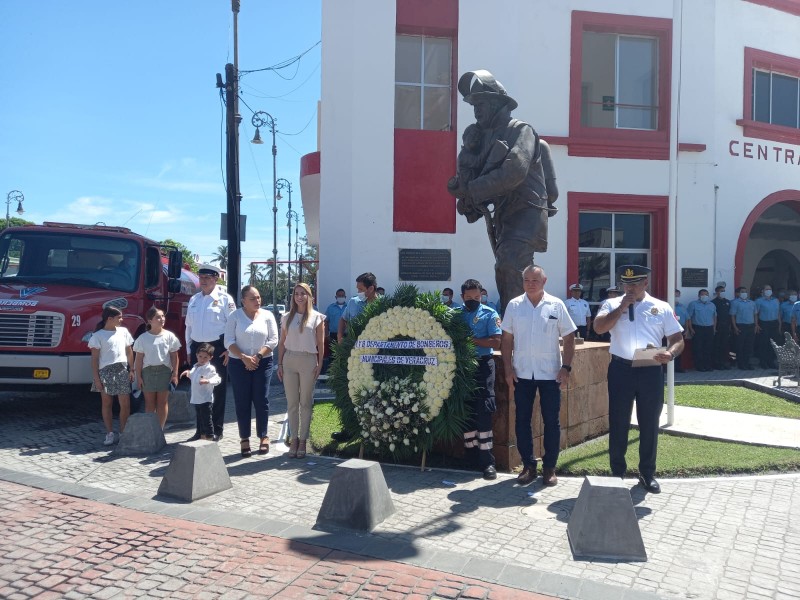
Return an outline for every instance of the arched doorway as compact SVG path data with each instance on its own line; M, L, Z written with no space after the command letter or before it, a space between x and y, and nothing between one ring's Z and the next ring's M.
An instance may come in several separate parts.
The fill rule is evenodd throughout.
M756 289L766 284L772 285L774 289L795 288L800 284L800 204L800 190L784 190L770 195L763 200L752 210L741 231L738 242L735 261L736 285L742 285Z

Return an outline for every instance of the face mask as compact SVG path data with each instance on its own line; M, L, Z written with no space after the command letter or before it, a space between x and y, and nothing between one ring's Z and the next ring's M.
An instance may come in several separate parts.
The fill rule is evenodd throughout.
M701 295L700 298L701 302L705 303L709 301L709 296L707 295Z
M336 299L336 303L340 305L345 304L346 300L346 298L344 297L338 297L337 295Z
M720 290L722 291L718 292L718 297L720 298L724 298L725 296L725 292L724 290Z
M441 298L441 302L445 303L446 304L450 302L451 301L451 297L446 295L442 295Z
M796 295L790 295L789 297L789 301L794 302L796 302L798 298L798 296Z
M366 293L364 292L358 292L357 296L360 301L365 301L366 299Z
M748 298L748 293L746 292L741 292L739 295L740 299L742 299L744 300Z
M772 296L772 290L764 290L763 295L768 298Z
M465 309L466 307L467 312L472 312L478 309L480 305L480 302L476 300L472 299L468 300L465 300L464 303Z
M487 303L488 301L488 295L482 295L481 298L481 303Z
M678 302L679 301L681 297L680 295L676 295L675 298L676 302Z

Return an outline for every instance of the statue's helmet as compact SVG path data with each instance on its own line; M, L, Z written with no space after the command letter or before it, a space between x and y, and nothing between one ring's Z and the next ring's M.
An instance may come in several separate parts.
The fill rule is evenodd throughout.
M472 104L481 99L486 99L493 98L503 100L511 112L519 105L513 98L509 96L502 84L489 72L485 70L477 70L464 73L460 78L458 84L458 91L462 95L465 102Z

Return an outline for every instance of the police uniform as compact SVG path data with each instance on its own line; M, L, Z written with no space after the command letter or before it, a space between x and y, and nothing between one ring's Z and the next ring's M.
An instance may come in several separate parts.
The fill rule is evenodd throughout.
M777 298L763 296L755 300L757 321L756 322L760 330L756 336L755 345L756 355L759 360L761 368L776 368L776 359L774 351L771 346L770 339L779 344L784 343L780 336L779 320L780 310L780 304Z
M727 299L718 295L712 300L717 312L717 322L716 331L714 337L714 346L713 350L714 360L714 368L725 370L729 368L730 354L729 356L731 323L730 318L731 302Z
M781 344L783 344L784 336L785 332L791 334L791 322L792 314L795 302L790 299L788 299L780 304L781 316Z
M646 488L658 491L658 487L654 480L656 465L659 421L664 399L664 385L662 365L633 367L632 362L635 350L650 346L661 347L663 338L683 332L670 305L645 293L643 299L632 304L633 311L622 314L611 329L611 359L608 369L609 419L609 451L610 467L613 475L623 477L627 469L626 454L633 404L635 399L640 434L639 451L639 467L640 479ZM624 283L635 283L646 278L651 269L639 266L629 265L621 267L620 280ZM624 297L607 299L598 311L597 318L603 317L620 308ZM649 488L650 482L655 483L655 489Z
M214 353L211 362L222 379L222 383L214 388L214 397L212 409L212 419L214 427L214 435L221 436L223 431L226 398L227 378L227 368L223 363L224 359L222 355L226 351L223 341L224 333L228 317L236 308L233 297L216 285L210 294L205 295L202 291L195 294L189 301L185 320L186 340L186 346L190 352L190 360L193 365L197 362L196 354L197 348L201 343L211 343L214 347ZM207 274L214 273L210 270Z
M753 351L754 333L756 309L755 303L748 298L744 299L738 297L731 302L731 309L730 313L736 339L736 349L737 365L739 369L746 370L752 369L750 363Z
M713 342L716 319L716 307L710 300L702 301L698 299L690 303L687 310L687 325L690 321L693 332L692 340L696 371L713 371Z
M473 396L473 409L464 434L464 447L468 450L477 449L478 459L481 469L496 465L492 451L493 445L492 416L496 409L495 394L495 363L492 356L493 352L492 348L476 346L478 357L478 368L475 375L477 388ZM498 312L482 303L475 311L469 312L464 307L461 314L471 329L473 338L479 339L502 335Z
M564 301L572 320L577 327L578 333L581 338L586 339L588 331L588 325L591 318L591 309L589 304L584 298L575 298L571 297ZM583 287L579 284L573 284L570 288L570 293L574 290L582 291Z

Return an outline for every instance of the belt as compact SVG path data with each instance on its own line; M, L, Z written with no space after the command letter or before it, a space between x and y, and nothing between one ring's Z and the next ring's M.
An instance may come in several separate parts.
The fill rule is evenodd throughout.
M611 360L615 362L618 362L631 366L633 361L628 359L623 358L612 354L611 356Z

